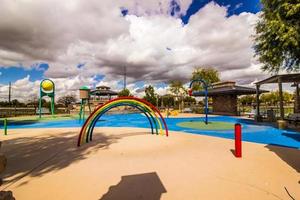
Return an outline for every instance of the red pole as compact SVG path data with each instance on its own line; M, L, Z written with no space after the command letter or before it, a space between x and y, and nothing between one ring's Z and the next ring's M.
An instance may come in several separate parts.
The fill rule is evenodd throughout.
M238 157L242 157L242 145L241 141L242 139L242 135L241 124L237 123L236 125L235 123L235 156Z

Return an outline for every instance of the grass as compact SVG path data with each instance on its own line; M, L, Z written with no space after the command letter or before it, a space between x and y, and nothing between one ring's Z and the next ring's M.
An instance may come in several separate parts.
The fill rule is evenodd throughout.
M206 125L204 121L191 121L189 122L181 122L177 124L178 126L186 128L189 128L203 130L233 130L234 128L234 123L224 122L215 121L213 122L209 122Z

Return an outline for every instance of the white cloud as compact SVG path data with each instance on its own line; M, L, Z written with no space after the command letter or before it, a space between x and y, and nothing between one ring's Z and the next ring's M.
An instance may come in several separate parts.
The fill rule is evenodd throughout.
M38 62L48 62L50 67L45 73L46 76L57 80L58 88L62 87L61 91L65 92L71 87L94 83L94 76L101 74L106 76L103 82L117 89L119 81L122 81L123 67L127 67L128 84L133 84L132 89L137 89L133 83L137 81L145 81L152 84L160 82L167 82L173 79L189 80L191 73L196 66L211 66L219 70L222 80L236 80L242 84L248 84L256 78L264 76L260 71L258 62L253 58L252 40L253 26L257 19L257 14L243 13L227 17L227 7L223 7L211 2L190 18L189 24L183 25L180 18L170 16L170 5L168 1L138 1L104 0L100 2L96 0L85 1L81 0L63 1L58 0L28 1L24 0L20 1L2 0L0 10L0 66L15 65L29 67ZM192 0L176 0L182 9L175 15L178 16L185 13ZM128 15L124 18L119 11L121 7L129 9ZM86 63L84 67L78 68L78 63Z
M78 90L81 86L86 85L92 87L92 86L95 82L94 78L89 78L78 76L74 76L76 77L68 78L60 78L52 79L55 84L55 98L56 100L62 96L69 95L67 94L72 94L78 97L79 95L79 90ZM29 75L24 78L18 80L13 83L12 84L12 94L11 98L13 99L17 99L21 101L27 101L37 97L39 97L39 89L41 80L33 81L30 80L30 76ZM9 88L8 85L0 85L0 101L8 101L8 92Z

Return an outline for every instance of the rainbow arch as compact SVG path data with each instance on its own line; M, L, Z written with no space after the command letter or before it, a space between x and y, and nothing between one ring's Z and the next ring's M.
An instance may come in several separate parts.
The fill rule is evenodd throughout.
M102 105L98 106L89 116L84 123L81 129L78 140L77 145L78 147L85 143L92 141L93 131L95 126L97 122L101 117L105 113L113 108L120 106L130 106L135 108L141 111L146 117L150 123L152 135L154 133L164 135L164 129L165 131L165 135L168 136L168 128L164 118L163 117L160 112L157 108L147 101L136 97L120 97L111 100Z

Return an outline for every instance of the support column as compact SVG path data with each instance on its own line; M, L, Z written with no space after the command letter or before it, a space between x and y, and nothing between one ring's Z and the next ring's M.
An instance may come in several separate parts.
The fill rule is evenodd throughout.
M260 92L259 94L260 85L256 85L256 113L255 120L257 121L261 121L260 110L260 105L259 98Z
M294 107L294 113L298 113L300 109L299 100L299 84L298 83L294 83L296 87L295 94L295 100L294 105L295 109Z
M279 95L280 111L280 119L282 119L283 121L284 117L284 113L283 98L282 85L282 81L280 76L278 79Z

